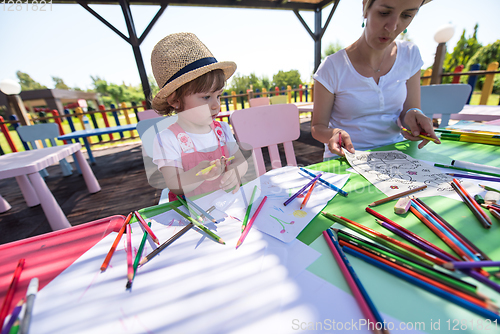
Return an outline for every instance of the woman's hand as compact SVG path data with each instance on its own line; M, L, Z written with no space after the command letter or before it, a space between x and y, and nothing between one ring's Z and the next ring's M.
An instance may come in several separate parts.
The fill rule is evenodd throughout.
M420 138L419 136L421 133L436 140L435 143L439 144L441 143L439 139L436 135L433 128L432 120L426 116L418 110L414 109L412 110L410 109L406 114L404 118L404 123L411 132L411 134L405 131L402 131L403 136L407 139L413 141L422 141L418 146L419 149L423 148L430 140Z
M336 154L340 156L345 156L341 148L343 147L349 152L354 154L355 152L354 148L349 135L346 131L339 129L335 129L332 136L328 142L328 147L331 153Z

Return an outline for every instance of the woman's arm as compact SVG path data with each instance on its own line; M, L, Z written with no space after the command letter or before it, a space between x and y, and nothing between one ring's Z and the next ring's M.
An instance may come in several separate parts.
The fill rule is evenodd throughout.
M440 142L433 129L432 119L429 118L420 111L420 96L421 98L420 89L420 71L417 71L407 82L407 97L403 106L403 110L400 115L401 125L411 131L413 136L406 132L402 131L403 136L407 139L415 141L423 140L417 147L421 148L423 147L430 141L423 139L417 136L422 132L426 133L431 137L435 139L440 143ZM416 108L418 109L411 109Z
M339 144L339 136L341 136L343 145L349 152L354 153L354 149L349 134L342 129L334 128L329 128L329 122L335 99L335 95L328 91L322 84L315 80L314 89L314 104L311 125L311 131L313 138L328 145L330 152L340 156L344 155Z

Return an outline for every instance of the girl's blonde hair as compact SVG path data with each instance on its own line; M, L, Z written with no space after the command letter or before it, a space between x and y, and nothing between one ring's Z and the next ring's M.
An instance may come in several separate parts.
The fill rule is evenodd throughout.
M180 104L179 109L180 111L184 110L184 97L189 95L206 92L214 92L222 89L225 85L226 81L224 71L220 69L217 69L206 73L183 85L177 89L169 96L161 99L156 99L152 101L152 106L160 115L172 115L178 112L168 101L170 99L179 100Z

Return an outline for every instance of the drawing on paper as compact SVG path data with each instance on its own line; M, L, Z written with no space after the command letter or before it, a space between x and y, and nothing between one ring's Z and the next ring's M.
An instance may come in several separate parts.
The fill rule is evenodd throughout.
M453 190L450 184L452 177L442 173L434 167L427 164L398 151L392 151L370 152L356 151L355 155L346 151L346 157L352 167L380 190L389 196L399 192L416 188L423 185L428 185L427 189L419 193L420 196L442 195L448 193L452 193Z
M285 225L292 225L296 222L292 221L290 223L286 222L283 220L278 218L271 215L269 216L273 218L281 225L282 229L280 232L282 234L286 232L286 228Z

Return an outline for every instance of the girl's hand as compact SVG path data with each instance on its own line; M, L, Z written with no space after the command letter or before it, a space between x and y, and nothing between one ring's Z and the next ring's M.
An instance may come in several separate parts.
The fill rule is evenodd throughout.
M233 188L232 193L234 194L239 190L240 186L240 182L237 176L235 169L230 169L226 172L225 172L221 179L221 184L220 182L221 189L225 190L225 191L229 190Z
M433 128L432 120L419 111L417 110L411 110L406 113L404 118L404 122L407 126L408 130L410 130L411 134L405 131L402 131L403 136L407 139L413 141L421 141L418 146L419 149L423 148L430 140L419 138L419 134L423 133L427 136L435 139L437 144L441 143L439 139L436 135Z
M223 167L219 159L215 159L217 160L210 161L206 160L199 163L197 167L200 171L204 169L213 165L215 166L209 171L210 172L200 174L198 177L202 178L202 179L210 181L215 179L219 177L222 173L223 171Z
M349 135L346 131L339 129L335 129L333 135L330 139L328 143L328 147L331 153L336 154L340 156L345 156L341 148L343 147L349 152L354 154L355 152L354 148Z

